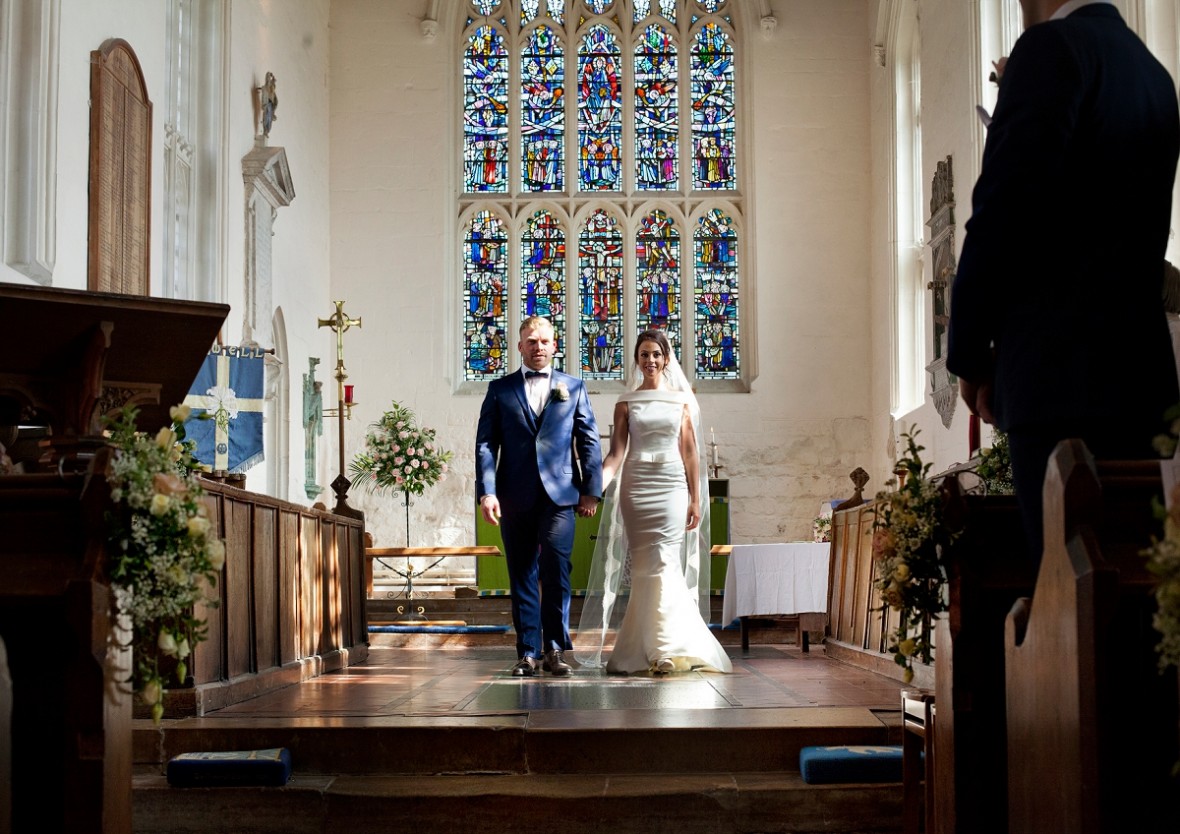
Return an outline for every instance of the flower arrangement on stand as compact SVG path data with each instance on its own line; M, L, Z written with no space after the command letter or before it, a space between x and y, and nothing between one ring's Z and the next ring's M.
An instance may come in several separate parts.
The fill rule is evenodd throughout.
M109 442L115 449L108 474L112 507L107 513L110 560L108 572L120 620L129 626L133 658L132 685L142 702L149 706L156 724L163 718L166 665L172 662L178 683L187 680L187 660L193 648L207 636L206 621L195 615L195 606L202 602L213 608L218 601L208 593L215 585L225 560L225 544L213 534L203 490L194 474L198 465L192 456L192 443L184 440L183 422L191 415L187 405L171 408L172 426L161 429L153 439L136 429L137 408L127 407L107 423Z
M929 663L934 655L931 637L932 620L947 609L945 594L946 577L942 562L944 551L959 537L961 530L950 528L944 518L944 497L939 485L927 478L930 465L922 462L919 453L925 449L916 442L918 430L913 428L900 436L906 443L906 451L895 466L902 484L895 491L878 493L873 525L874 583L885 605L899 613L899 625L891 636L890 650L896 663L903 667L906 684L913 680L913 659ZM895 486L898 482L891 479L886 486Z
M352 484L369 490L403 495L406 508L407 548L410 540L409 513L409 495L422 495L425 489L445 479L452 453L438 446L435 430L418 426L416 416L412 410L394 401L390 409L383 414L380 420L371 425L366 437L364 450L356 455L351 464Z
M1161 635L1157 648L1161 672L1170 666L1180 667L1180 485L1172 493L1170 510L1155 502L1155 516L1163 521L1163 538L1153 536L1151 545L1141 552L1147 559L1147 567L1158 579L1155 594L1157 609L1153 617L1153 626ZM1156 437L1153 444L1163 457L1175 456L1180 429L1180 404L1169 410L1166 417L1170 425L1170 432Z

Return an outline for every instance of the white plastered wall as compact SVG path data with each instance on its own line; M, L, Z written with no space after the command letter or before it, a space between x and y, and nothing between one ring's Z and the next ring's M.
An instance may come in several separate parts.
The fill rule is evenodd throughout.
M821 501L851 493L848 472L870 464L869 245L867 234L870 185L867 3L862 0L772 3L777 29L763 36L759 3L737 3L747 60L740 69L751 133L746 147L757 173L747 185L745 249L757 309L744 345L755 348L758 374L749 394L702 394L703 421L716 432L724 475L730 478L732 539L741 542L808 539ZM395 399L417 411L421 424L438 429L441 444L455 453L451 478L417 499L411 512L413 546L474 542L474 434L482 395L457 394L457 251L455 217L457 125L452 109L457 88L454 3L338 1L332 5L332 289L365 324L348 335L349 364L362 405L347 428L347 446L358 449L366 426ZM353 493L380 547L405 544L404 509L393 499ZM591 397L601 424L610 423L614 394ZM438 35L432 42L422 37L419 24L438 5Z

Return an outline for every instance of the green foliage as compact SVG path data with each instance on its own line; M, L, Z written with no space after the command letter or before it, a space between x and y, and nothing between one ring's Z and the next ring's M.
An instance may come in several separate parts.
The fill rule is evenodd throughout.
M874 521L873 549L875 573L874 582L884 604L900 614L899 626L891 636L890 650L896 663L904 668L906 683L912 680L914 657L928 664L934 655L930 635L933 618L946 610L944 588L946 579L942 563L944 551L959 537L961 530L951 528L946 521L944 495L937 484L928 479L929 464L923 463L919 453L925 449L916 442L917 428L901 435L907 449L894 468L902 477L901 486L894 491L878 493ZM887 485L896 487L897 481L892 480Z
M161 429L153 439L137 430L137 409L129 407L107 422L109 441L115 451L107 477L111 490L111 508L107 511L109 564L108 573L120 618L130 626L133 663L132 681L135 692L151 707L154 721L162 717L165 685L160 663L165 657L175 664L176 679L182 684L187 676L186 659L207 634L206 622L195 615L196 604L217 605L207 590L214 587L225 559L225 544L216 536L209 519L204 491L193 474L198 465L192 458L192 443L184 440L183 422L190 414L186 406L172 408L173 426Z

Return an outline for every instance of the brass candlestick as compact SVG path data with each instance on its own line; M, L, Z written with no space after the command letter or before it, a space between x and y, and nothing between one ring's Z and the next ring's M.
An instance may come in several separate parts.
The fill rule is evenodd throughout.
M349 482L345 473L344 421L351 418L352 406L358 404L345 397L345 381L348 377L343 358L343 335L351 326L362 327L362 318L350 319L344 312L344 301L335 301L335 312L331 317L318 319L318 327L329 327L336 333L337 349L337 360L335 374L338 390L338 407L334 409L325 409L323 413L327 416L337 416L338 420L339 475L332 485L337 494L339 504L344 502Z

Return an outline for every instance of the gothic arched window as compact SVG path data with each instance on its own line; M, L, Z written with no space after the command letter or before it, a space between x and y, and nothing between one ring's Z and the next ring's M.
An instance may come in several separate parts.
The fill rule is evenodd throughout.
M564 371L603 383L626 381L634 337L647 327L666 330L687 374L707 390L721 382L742 383L742 275L737 254L743 228L741 183L749 168L741 153L740 56L733 0L466 0L460 47L462 90L462 186L457 202L461 238L463 382L485 382L513 369L519 321L540 314L553 321L559 345L554 364Z

